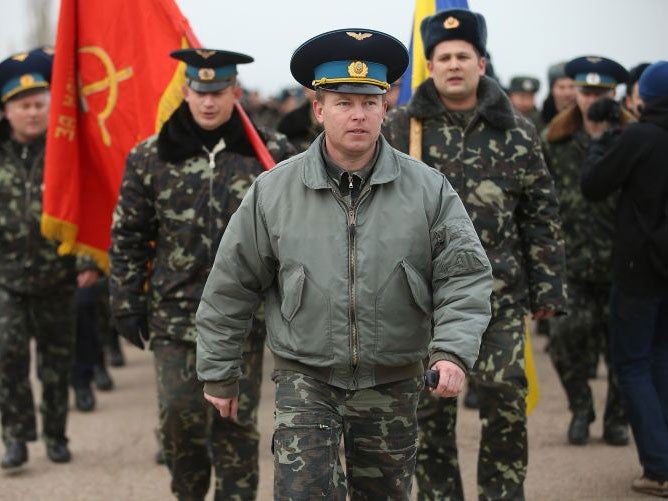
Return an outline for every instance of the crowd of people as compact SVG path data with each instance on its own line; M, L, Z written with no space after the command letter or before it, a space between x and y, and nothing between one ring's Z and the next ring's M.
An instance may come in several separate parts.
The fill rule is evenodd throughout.
M112 223L109 276L87 258L57 255L57 244L40 236L41 198L52 54L43 48L11 56L0 63L0 253L0 409L4 447L1 469L12 472L29 461L26 443L39 438L29 374L31 339L35 339L44 443L50 461L71 461L66 430L70 386L79 412L95 410L95 392L114 389L107 367L125 364L118 337L153 353L156 368L158 459L170 469L172 493L179 499L204 499L215 475L215 499L255 499L258 486L258 405L265 345L274 354L275 428L272 441L275 498L410 498L414 475L418 499L464 499L456 442L457 397L466 387L465 404L479 409L481 436L477 474L479 499L523 499L528 463L525 347L527 322L535 321L549 340L549 354L565 392L572 417L564 426L566 440L577 447L587 444L596 412L588 380L604 356L608 378L602 437L612 447L628 446L632 432L643 473L630 487L646 495L668 496L668 62L643 63L628 70L611 58L593 53L548 67L549 92L540 110L535 100L541 84L534 76L516 75L503 87L490 64L485 17L472 11L451 8L423 19L420 27L429 74L406 105L397 105L399 83L408 63L408 50L391 35L372 30L333 30L306 41L292 55L290 70L298 83L268 101L241 87L238 76L252 56L216 49L179 49L170 56L185 64L184 100L157 134L139 143L128 156ZM239 102L251 118L259 137L248 135ZM626 96L617 101L616 90L624 83Z

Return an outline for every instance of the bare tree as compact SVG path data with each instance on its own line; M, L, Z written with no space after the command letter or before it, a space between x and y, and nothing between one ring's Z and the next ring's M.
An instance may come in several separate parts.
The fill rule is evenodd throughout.
M26 40L27 47L34 47L54 44L54 29L51 11L52 0L28 0L26 3L27 12L29 23L29 29Z

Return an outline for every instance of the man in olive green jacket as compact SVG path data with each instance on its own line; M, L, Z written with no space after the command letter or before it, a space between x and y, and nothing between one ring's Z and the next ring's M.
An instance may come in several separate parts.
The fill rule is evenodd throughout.
M241 349L256 307L264 295L268 345L276 360L276 419L274 439L275 498L325 496L345 500L345 483L341 481L337 450L341 435L345 435L348 494L352 497L408 499L415 462L417 431L416 410L425 357L441 378L433 392L446 398L461 392L465 372L475 364L482 334L490 318L491 266L461 201L443 174L392 148L379 134L387 107L384 91L404 71L408 53L399 41L381 32L335 30L307 42L294 53L290 69L301 84L316 86L314 114L325 130L308 150L259 176L230 222L223 237L197 313L198 340L197 367L206 397L224 417L234 417L238 403L237 382L241 374Z

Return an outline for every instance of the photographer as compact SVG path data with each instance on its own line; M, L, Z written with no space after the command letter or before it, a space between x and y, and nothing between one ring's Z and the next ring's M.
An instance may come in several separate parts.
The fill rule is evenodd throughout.
M592 142L584 167L581 185L583 194L589 199L600 200L621 189L617 207L613 262L613 283L610 296L609 330L612 361L617 374L643 471L643 476L633 481L632 488L639 492L660 496L668 496L668 170L665 165L668 154L668 61L660 61L646 69L639 82L639 91L643 104L639 122L631 125L623 131L616 127L608 127L611 116L602 116L605 120L599 124L605 131L599 140Z

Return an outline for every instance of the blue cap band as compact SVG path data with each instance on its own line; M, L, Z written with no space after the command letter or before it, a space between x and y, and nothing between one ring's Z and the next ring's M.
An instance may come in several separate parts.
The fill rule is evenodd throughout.
M592 86L607 87L614 88L618 83L613 77L608 75L595 72L590 72L588 73L580 73L576 74L574 79L576 84L584 86Z
M360 83L367 83L370 81L374 81L387 83L387 66L377 63L364 61L343 60L339 61L331 61L318 65L314 70L314 80L318 81L322 79L333 80L345 79L350 83L355 83L358 79ZM355 66L359 64L362 69L360 70Z
M209 81L213 82L233 77L237 74L236 64L214 68L203 68L187 65L185 74L188 78L204 82Z
M45 78L39 73L27 73L11 79L5 83L0 92L2 102L5 102L15 95L26 90L38 88L48 88L49 85Z

